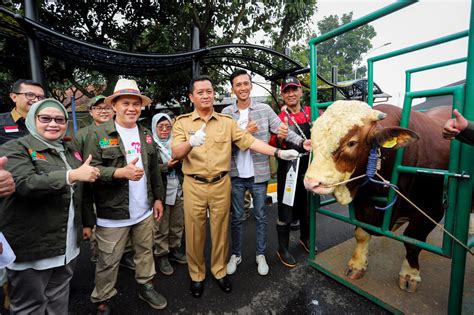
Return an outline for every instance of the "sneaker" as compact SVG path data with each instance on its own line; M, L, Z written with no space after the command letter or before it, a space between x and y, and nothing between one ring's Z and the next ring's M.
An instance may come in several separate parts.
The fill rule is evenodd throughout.
M135 270L135 264L133 260L133 255L130 253L124 253L122 256L122 257L119 264L120 266L131 270Z
M183 254L177 250L171 250L169 254L168 255L168 260L171 261L175 262L179 264L187 264L187 260L186 255Z
M99 315L107 315L111 314L110 300L108 300L98 303L97 304L97 309L96 314Z
M263 276L267 275L269 271L269 267L267 263L264 255L257 255L256 258L256 262L258 266L257 270L259 274L259 275Z
M233 274L236 270L238 265L240 264L242 260L240 256L232 255L231 255L230 259L227 265L227 274L229 275Z
M174 269L173 268L169 262L167 255L165 255L158 258L158 264L160 272L164 274L165 275L171 275L174 273Z
M153 284L150 282L139 286L139 298L148 303L152 308L157 309L164 309L167 305L167 301L164 296L160 294L154 289Z

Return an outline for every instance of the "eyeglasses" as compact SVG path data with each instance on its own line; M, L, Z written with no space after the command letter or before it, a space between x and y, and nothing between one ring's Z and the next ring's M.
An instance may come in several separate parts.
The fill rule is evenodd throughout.
M17 92L13 92L13 93L18 95L23 94L27 100L28 100L32 101L36 99L39 101L46 99L44 95L38 95L32 92L23 92L19 93Z
M53 119L57 124L61 125L65 125L67 123L67 119L65 117L61 116L53 117L46 115L37 115L38 121L42 123L50 123Z
M110 112L114 110L110 107L92 107L92 110L94 110L98 112L104 111L105 112Z
M162 130L167 131L172 129L172 126L170 125L158 125L155 127L159 130Z

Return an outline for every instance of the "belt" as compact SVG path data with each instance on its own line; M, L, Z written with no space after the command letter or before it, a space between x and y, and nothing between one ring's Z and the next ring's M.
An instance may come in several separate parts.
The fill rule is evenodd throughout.
M217 176L210 179L203 177L202 177L198 175L193 175L191 174L187 176L189 176L198 181L199 181L210 184L210 183L214 183L222 179L228 172L226 171L224 171Z

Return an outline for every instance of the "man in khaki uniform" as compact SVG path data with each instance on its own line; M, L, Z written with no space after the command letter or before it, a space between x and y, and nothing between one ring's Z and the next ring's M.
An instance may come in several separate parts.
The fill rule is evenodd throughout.
M182 170L185 175L183 184L185 223L186 251L191 282L190 290L193 297L200 298L204 288L204 281L206 274L204 252L206 232L207 209L209 209L210 226L212 246L211 251L211 272L222 290L227 293L231 292L232 286L226 272L229 243L228 231L229 227L229 213L231 194L231 184L229 176L232 147L233 143L241 150L251 149L262 154L277 156L282 159L291 160L298 157L298 153L294 150L279 150L255 138L245 131L239 128L234 120L229 116L217 113L213 109L215 95L211 78L204 76L192 79L189 86L189 97L195 108L194 112L179 116L173 128L172 154L174 159L183 160Z

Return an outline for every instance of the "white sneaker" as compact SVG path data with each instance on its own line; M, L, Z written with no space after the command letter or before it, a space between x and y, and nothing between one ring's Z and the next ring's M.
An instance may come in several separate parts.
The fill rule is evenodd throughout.
M260 275L263 276L267 275L269 271L269 267L267 263L264 255L259 255L257 256L256 257L256 262L258 265L258 266L257 270Z
M240 256L232 255L231 255L230 259L227 265L227 274L229 275L233 274L236 270L238 265L240 264L242 260Z

